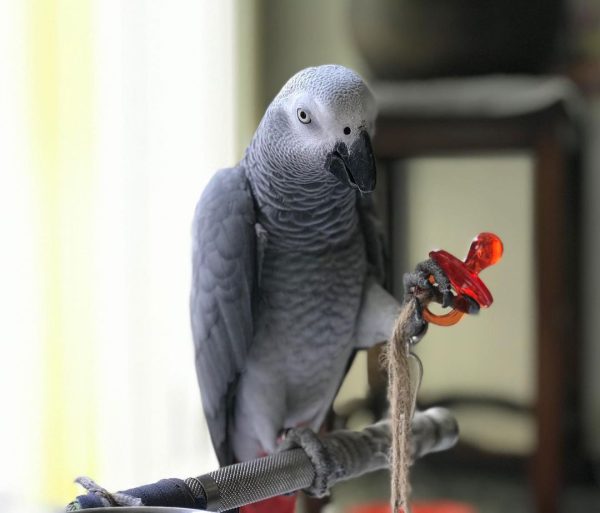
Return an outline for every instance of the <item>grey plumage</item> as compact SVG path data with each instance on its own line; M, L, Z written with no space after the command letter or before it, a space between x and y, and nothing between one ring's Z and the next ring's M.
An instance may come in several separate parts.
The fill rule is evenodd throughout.
M374 164L369 137L373 129L375 112L372 94L357 74L338 65L304 69L290 80L268 108L245 155L237 167L217 172L201 197L195 213L191 315L196 354L196 367L207 421L220 464L249 459L274 450L279 430L303 425L318 429L332 402L353 351L385 339L391 332L398 305L380 286L384 262L380 235L367 192L374 186Z

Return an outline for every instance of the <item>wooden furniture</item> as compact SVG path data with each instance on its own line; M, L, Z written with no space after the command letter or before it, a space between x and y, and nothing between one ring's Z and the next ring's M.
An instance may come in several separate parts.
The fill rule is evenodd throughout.
M534 411L537 435L537 449L531 458L530 473L536 513L557 513L567 464L574 462L580 452L580 411L577 379L580 349L579 289L578 278L581 274L580 253L579 193L582 132L580 125L580 98L574 86L567 79L547 77L493 77L373 84L380 110L374 147L390 195L396 193L392 183L400 178L394 170L398 161L424 155L519 149L530 150L534 158L534 252L536 276L536 335L537 397ZM390 239L403 229L395 225L401 217L391 206L404 203L398 197L386 200ZM393 290L401 295L401 277L396 276L391 279ZM397 245L392 242L392 258L403 261Z

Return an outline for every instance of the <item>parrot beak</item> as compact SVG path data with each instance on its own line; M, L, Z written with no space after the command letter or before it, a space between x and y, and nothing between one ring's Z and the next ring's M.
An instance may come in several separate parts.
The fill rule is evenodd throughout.
M335 146L333 151L327 156L326 167L334 176L343 183L364 193L371 192L374 190L376 182L376 167L370 138L367 132L362 130L355 142L351 146L349 151L345 142L338 142Z

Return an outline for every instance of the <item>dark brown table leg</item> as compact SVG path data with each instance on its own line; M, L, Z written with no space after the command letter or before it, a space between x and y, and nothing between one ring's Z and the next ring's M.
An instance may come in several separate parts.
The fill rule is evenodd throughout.
M565 365L569 342L569 322L571 318L569 299L567 249L569 212L567 206L568 181L567 157L558 131L550 129L541 134L535 148L535 218L534 225L535 235L537 303L537 377L536 412L537 448L532 460L532 473L535 508L536 513L557 513L560 494L563 483L562 469L563 457L563 444L562 421L564 414L565 388Z

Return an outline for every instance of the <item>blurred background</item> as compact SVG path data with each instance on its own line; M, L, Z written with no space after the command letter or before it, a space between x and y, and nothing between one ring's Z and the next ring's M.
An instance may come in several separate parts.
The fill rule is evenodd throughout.
M505 242L505 259L483 276L496 298L492 309L451 329L432 327L418 350L426 368L420 404L452 404L462 427L461 448L417 463L413 476L416 498L446 497L475 505L481 511L600 511L600 381L595 365L600 365L600 277L595 260L600 247L600 179L594 169L600 164L600 0L531 1L519 6L504 1L216 0L127 0L7 0L0 2L0 144L2 247L0 398L4 413L0 422L0 501L8 511L62 506L80 492L71 482L77 475L88 474L109 489L121 489L171 476L198 475L217 466L203 419L195 376L187 307L190 276L190 224L194 205L213 171L238 161L268 103L291 74L306 66L337 62L359 71L372 85L381 103L382 120L376 142L383 155L377 200L391 238L395 292L402 274L438 246L463 256L473 235L481 231L497 232ZM460 152L441 137L413 147L398 138L399 154L390 151L397 133L434 132L462 116L492 122L543 114L532 133L547 122L545 104L561 107L559 128L568 148L565 167L575 180L555 198L557 217L539 215L539 144L488 144L460 145ZM567 300L568 333L563 341L566 360L543 368L557 388L540 389L539 364L545 349L538 333L546 315L540 310L540 232L561 222L564 203L571 223L548 252L566 253L560 276L572 289L554 302ZM368 407L378 392L364 354L357 359L336 403L337 412L357 427L375 415ZM560 480L536 480L542 406L547 396L559 395L556 473ZM384 498L388 479L378 473L352 489L335 490L331 506L341 510L356 500ZM403 122L406 132L394 132L397 122ZM552 304L552 289L541 304Z

